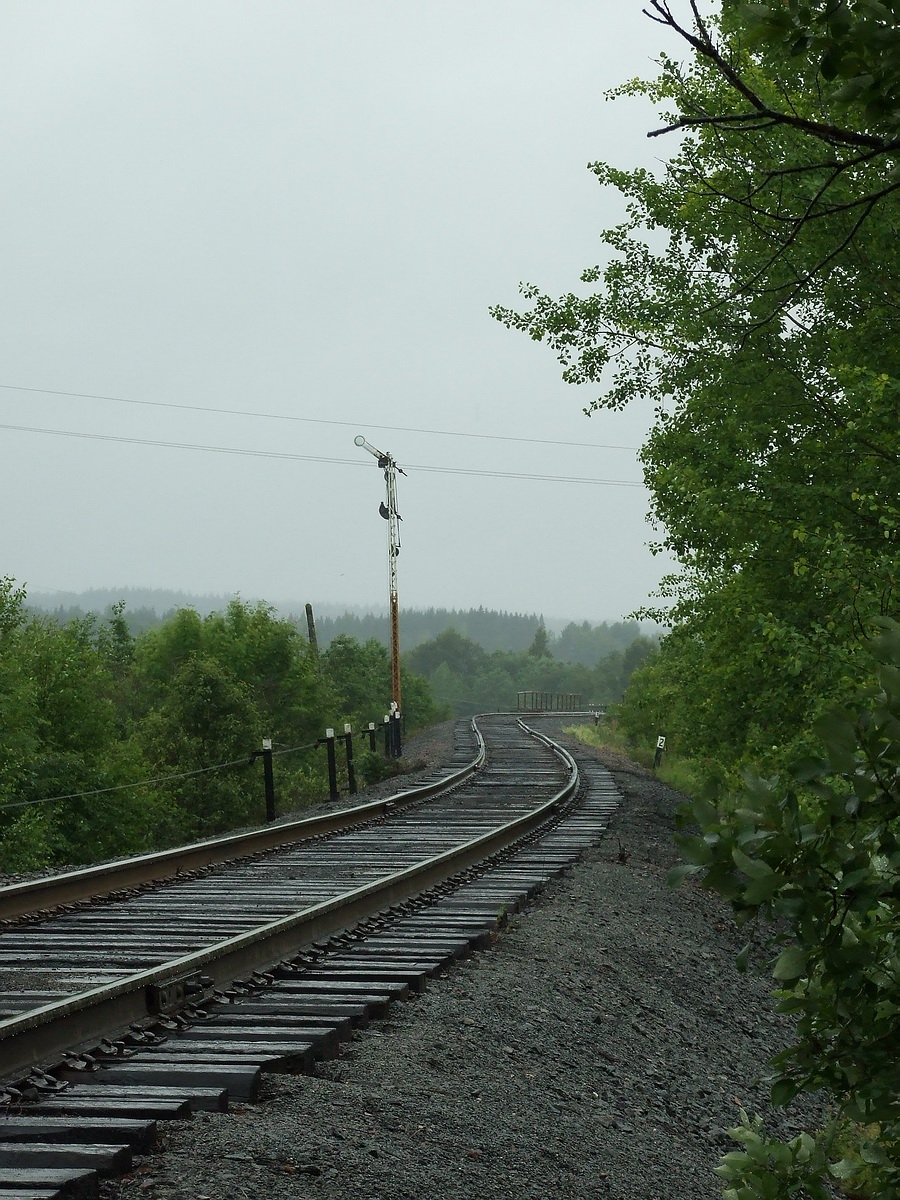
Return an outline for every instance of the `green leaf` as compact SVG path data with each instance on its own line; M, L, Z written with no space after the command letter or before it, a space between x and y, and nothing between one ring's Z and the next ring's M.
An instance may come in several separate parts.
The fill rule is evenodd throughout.
M841 62L843 58L843 52L842 48L836 45L830 45L820 60L819 68L821 73L825 79L831 81L836 77L840 69Z
M776 979L783 981L789 981L800 978L805 974L809 957L809 953L798 946L789 946L779 956L773 969L773 974Z
M754 879L762 879L773 874L772 868L762 860L752 858L736 847L732 851L733 859L738 868L745 874Z
M670 869L667 875L667 886L674 889L680 886L688 876L695 874L701 869L699 866L690 864L678 864Z
M776 894L787 882L784 877L775 872L752 880L742 892L742 903L753 905L763 904L771 900Z
M837 1162L829 1165L828 1169L830 1174L835 1178L846 1181L852 1178L860 1172L861 1168L860 1163L849 1159L845 1158Z
M689 837L679 835L676 839L676 843L682 856L688 863L699 866L709 865L713 858L713 849L703 838L697 836Z
M771 1091L771 1101L774 1107L782 1107L790 1103L797 1095L801 1089L797 1083L790 1079L783 1078L775 1081L772 1086Z

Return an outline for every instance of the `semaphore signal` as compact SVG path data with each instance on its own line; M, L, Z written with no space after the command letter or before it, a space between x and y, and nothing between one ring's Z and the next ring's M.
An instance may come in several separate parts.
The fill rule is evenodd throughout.
M399 611L397 569L397 560L400 550L400 540L399 523L401 518L397 509L397 490L396 473L405 474L389 453L382 452L369 443L363 435L358 435L354 440L355 445L365 449L375 457L379 467L383 469L386 483L386 503L382 502L379 508L380 514L388 523L389 604L391 637L391 688L394 713L399 714L401 710L401 689L399 635Z

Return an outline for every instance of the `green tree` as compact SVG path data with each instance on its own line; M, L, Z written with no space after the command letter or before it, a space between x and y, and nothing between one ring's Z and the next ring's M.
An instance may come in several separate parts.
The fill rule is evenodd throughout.
M333 700L324 687L307 641L290 621L278 618L273 607L261 603L251 606L234 598L223 613L211 613L203 622L203 643L205 652L224 664L251 692L257 705L268 721L276 737L300 742L320 734L321 713L328 710Z
M751 180L729 182L723 190L715 176L701 174L695 180L703 190L717 191L742 207L770 240L770 257L755 274L734 276L741 290L759 292L762 283L780 313L789 309L806 284L854 242L858 230L900 186L896 176L900 146L900 70L897 65L900 42L895 4L878 0L781 0L765 3L723 0L721 20L704 20L694 0L686 21L677 17L669 0L650 0L647 16L678 34L726 87L726 92L700 98L691 85L670 92L677 105L666 126L651 133L652 137L679 129L701 129L724 137L731 146L736 140L765 141L772 130L788 130L799 137L800 154L787 166L775 163ZM825 240L816 259L803 263L797 282L782 277L784 265L792 266L797 239L815 225L825 227ZM673 82L680 72L669 62L667 69ZM719 25L726 37L715 36Z
M544 657L549 657L551 653L550 644L550 637L542 620L536 631L528 651L531 656L539 658Z
M340 634L331 643L322 657L322 668L335 694L338 711L358 729L365 728L370 720L379 722L390 705L390 658L387 648L372 637L361 645L355 638ZM428 682L407 668L405 661L401 666L401 685L405 725L410 733L446 718L449 713L435 702Z
M745 99L721 64L699 50L687 69L665 58L659 79L619 89L652 97L676 124L684 113L698 118L660 175L593 165L600 182L618 188L628 205L625 221L602 235L612 261L581 276L596 291L553 299L529 284L522 290L532 306L522 313L496 308L494 316L556 350L569 382L605 386L591 407L621 408L633 400L654 401L658 417L641 457L663 543L682 563L682 572L665 586L669 603L648 613L679 631L679 645L665 644L654 669L675 668L696 681L682 705L684 734L697 754L715 753L738 771L740 763L780 752L830 702L848 700L864 678L869 615L896 613L900 441L896 413L900 373L896 281L900 276L897 196L887 194L862 226L853 211L837 208L797 227L784 254L779 213L761 215L743 201L777 186L781 211L799 212L818 191L813 165L821 146L802 127L768 121L754 127L739 118ZM774 77L734 31L722 33L722 54L762 96L812 120L826 118L823 99L796 70ZM830 183L831 198L852 200L874 175L887 180L890 161L883 156Z
M753 44L770 50L769 61L781 66L799 60L806 72L815 73L827 87L832 104L839 114L849 117L849 128L840 131L848 143L856 135L857 145L860 140L859 116L878 150L878 133L887 146L895 142L900 128L900 13L895 0L783 0L749 3L744 0L727 0L723 8L735 26L747 32ZM834 134L826 129L822 140L835 141Z
M454 673L460 675L473 675L481 668L487 657L485 651L473 641L460 635L452 626L430 641L419 646L405 656L405 661L412 671L428 677L443 663Z
M291 622L277 617L272 608L261 603L250 606L237 599L231 601L224 613L211 613L204 619L191 609L180 609L169 621L139 637L135 647L136 685L146 712L163 703L178 669L194 655L214 660L247 688L272 737L289 744L304 743L320 735L321 714L329 710L332 700L317 670L308 645Z
M641 456L663 542L683 568L662 587L668 610L654 615L673 628L656 657L636 672L621 714L633 731L666 728L726 786L717 805L696 801L690 814L702 831L681 843L688 864L734 903L739 921L771 916L784 943L772 963L784 1010L797 1016L797 1042L777 1059L776 1102L821 1088L835 1101L836 1121L820 1134L776 1144L750 1120L735 1133L744 1148L722 1160L728 1200L831 1196L835 1180L881 1200L898 1194L897 1021L897 903L900 898L897 808L900 638L892 625L889 662L873 636L880 622L897 614L900 346L896 5L873 0L754 4L724 0L720 21L704 21L692 0L684 23L665 0L650 0L650 13L693 47L686 67L664 56L659 78L618 89L656 101L666 131L683 131L677 151L658 174L593 165L599 181L620 190L627 208L623 223L602 234L610 262L582 273L583 290L555 299L528 284L526 312L497 309L494 316L555 349L567 381L603 388L591 407L620 408L637 398L654 402L657 421ZM740 788L741 769L753 762L770 780ZM817 728L826 737L827 759L810 762ZM878 692L866 710L858 702L868 685ZM841 705L856 717L826 717Z
M356 726L365 725L371 720L380 721L384 712L390 709L391 680L389 652L385 646L372 637L361 645L355 638L342 634L334 638L322 656L322 669L334 690L339 713Z
M831 1182L838 1179L856 1195L891 1200L900 1192L900 1058L896 1055L900 987L900 624L885 622L886 632L872 644L877 682L866 704L856 711L829 713L816 727L826 749L825 757L797 762L778 779L751 777L736 805L698 800L684 807L682 820L699 825L699 832L678 838L685 865L674 870L675 880L694 873L733 904L739 923L762 940L771 955L769 965L778 986L779 1009L796 1020L795 1042L773 1058L773 1102L785 1105L801 1092L824 1092L833 1106L826 1125L815 1137L805 1134L786 1144L766 1137L761 1121L747 1119L732 1133L745 1148L726 1156L718 1172L731 1185L725 1197L832 1196ZM738 961L745 966L752 945L749 941Z
M152 845L158 813L154 796L108 790L145 777L147 766L138 747L125 739L121 706L128 668L127 641L115 649L116 630L96 629L94 618L86 617L61 625L50 617L33 617L23 610L24 593L7 580L0 588L0 803L0 848L0 861L6 869L28 869L50 864L92 861Z
M157 785L158 791L167 799L173 827L162 834L170 838L201 837L254 822L261 817L262 792L258 785L248 774L251 750L257 748L265 731L264 721L249 688L219 661L203 654L192 654L177 667L162 702L145 716L140 737L148 759L172 776L193 772L197 774ZM220 764L234 764L218 770Z

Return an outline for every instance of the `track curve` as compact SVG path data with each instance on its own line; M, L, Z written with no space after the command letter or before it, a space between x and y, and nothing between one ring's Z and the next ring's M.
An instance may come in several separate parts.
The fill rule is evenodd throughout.
M0 1005L14 1009L0 1024L0 1112L0 1193L46 1186L45 1196L96 1197L98 1175L127 1171L131 1150L152 1140L154 1118L183 1116L191 1108L224 1106L229 1095L253 1100L262 1070L311 1070L317 1058L331 1057L353 1028L424 985L447 961L493 939L497 923L598 839L619 796L603 769L589 767L583 779L567 752L511 717L479 718L486 745L484 762L467 781L440 798L411 803L348 833L309 841L111 904L7 930L0 937L0 982L16 959L28 954L43 988L0 995ZM242 976L222 947L254 946L267 925L286 937L264 945L260 966ZM195 966L196 996L184 995L186 959L211 956ZM90 973L102 959L105 985L77 990ZM90 994L104 991L115 1003L98 1017ZM130 1029L132 1009L116 1007L122 997L139 1000L139 1022ZM168 988L174 1014L148 1016L165 1005ZM56 1024L69 1008L76 1019Z

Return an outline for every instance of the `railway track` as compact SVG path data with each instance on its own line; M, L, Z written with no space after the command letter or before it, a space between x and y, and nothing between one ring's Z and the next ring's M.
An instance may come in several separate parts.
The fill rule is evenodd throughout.
M127 1170L132 1156L153 1141L156 1120L186 1116L193 1108L225 1108L229 1098L254 1099L263 1070L310 1071L317 1060L333 1056L351 1032L425 984L449 961L489 942L505 916L597 839L619 797L608 775L594 764L582 779L570 755L512 717L487 717L472 726L471 742L459 746L452 765L419 788L327 818L334 824L296 823L276 835L293 839L271 849L233 840L228 850L241 856L228 864L192 863L188 877L170 861L154 864L163 883L128 876L130 893L119 897L124 876L83 878L74 909L47 915L49 888L45 883L31 902L37 919L23 922L26 894L5 898L17 912L0 935L0 1200L97 1196L98 1177ZM86 903L93 892L107 896L101 904Z

